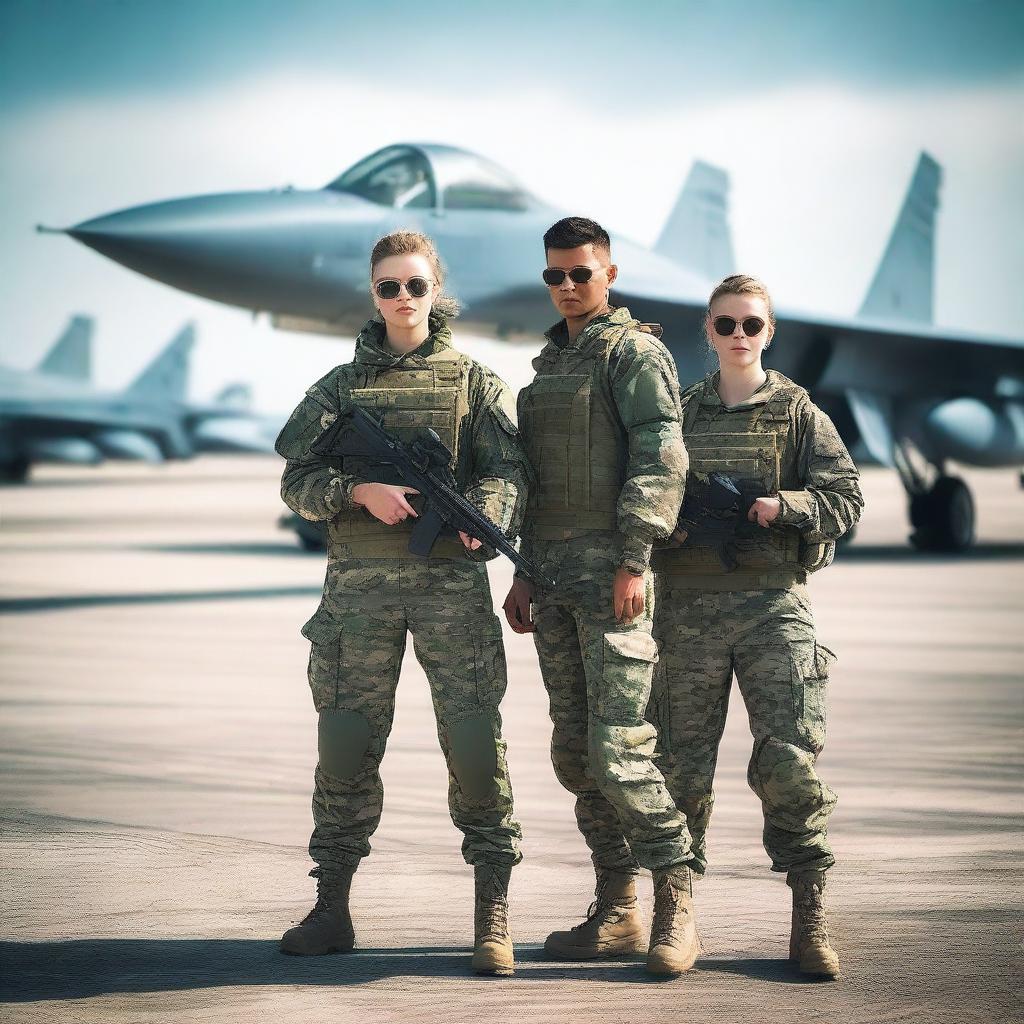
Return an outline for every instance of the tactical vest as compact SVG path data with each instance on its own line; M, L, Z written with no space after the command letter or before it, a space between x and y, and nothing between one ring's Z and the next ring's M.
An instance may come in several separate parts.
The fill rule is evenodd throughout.
M459 441L461 424L469 412L468 389L469 359L455 350L444 349L418 360L416 364L380 369L367 382L367 386L353 389L346 395L349 400L381 417L384 428L403 440L410 440L423 428L432 428L453 454L451 468L461 488L467 482L459 478ZM408 551L409 538L416 520L411 517L396 525L383 524L363 508L341 513L329 523L331 545L345 545L348 557L382 557L420 559ZM441 536L435 543L430 557L466 559L467 554L459 538ZM341 471L360 477L367 477L368 461L360 457L346 457L342 461ZM417 512L422 511L423 498L410 496L410 503Z
M683 410L683 436L689 458L689 473L724 472L738 481L744 491L757 491L764 496L773 496L793 482L781 480L781 463L790 430L793 393L787 388L776 392L767 402L727 414L727 423L715 423L712 430L695 429L700 416L702 391L693 392ZM804 580L807 574L831 563L835 544L810 544L804 541L797 528L788 526L765 528L747 521L741 523L728 547L737 564L735 569L727 573L715 549L697 544L657 550L653 560L655 570L670 577L692 577L693 584L724 589L753 589L785 587Z
M629 331L648 326L635 323L613 326L581 348L565 347L551 365L540 368L534 381L520 392L518 403L520 432L537 479L523 533L537 540L563 540L589 530L617 530L616 506L625 480L627 461L627 436L615 407L609 384L609 356L615 344Z

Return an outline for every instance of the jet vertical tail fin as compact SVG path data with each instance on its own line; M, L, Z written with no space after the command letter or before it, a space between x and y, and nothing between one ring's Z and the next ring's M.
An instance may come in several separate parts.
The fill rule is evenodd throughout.
M179 402L184 400L187 392L190 354L194 342L195 330L193 324L187 323L172 340L142 371L126 391L136 397L149 397L156 401L167 402L172 401Z
M933 317L934 235L942 172L939 164L926 153L922 152L891 236L860 311L862 316L930 323Z
M735 267L731 235L728 223L728 202L729 178L725 170L695 160L673 209L653 250L715 281L733 272Z
M37 372L48 375L86 381L91 378L93 319L83 316L76 316L71 318L66 328L38 365Z

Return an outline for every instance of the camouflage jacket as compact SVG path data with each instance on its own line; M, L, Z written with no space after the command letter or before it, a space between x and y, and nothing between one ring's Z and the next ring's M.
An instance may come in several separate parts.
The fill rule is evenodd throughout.
M377 373L404 363L413 367L442 348L451 349L451 335L445 319L431 313L429 337L415 351L399 356L387 346L384 324L375 319L368 322L357 337L354 360L333 369L309 388L277 438L276 451L287 459L281 485L281 496L290 509L309 521L325 521L358 507L352 500L352 489L363 480L334 468L324 458L311 454L308 447L320 432L347 406L350 390L368 386ZM530 468L512 417L514 405L510 390L494 372L468 358L468 412L461 424L456 477L467 498L510 536L518 535L527 496Z
M560 563L577 563L581 545L601 550L618 563L640 573L648 566L653 542L668 536L674 528L683 493L687 461L681 430L679 386L675 363L666 347L652 334L643 331L627 309L621 306L595 318L571 342L564 319L546 333L548 343L533 363L538 375L576 373L593 365L611 333L616 337L608 354L606 389L621 429L619 442L624 481L616 505L617 531L567 531L562 541L538 540L524 536L524 553L544 559L554 576L572 575L571 567Z

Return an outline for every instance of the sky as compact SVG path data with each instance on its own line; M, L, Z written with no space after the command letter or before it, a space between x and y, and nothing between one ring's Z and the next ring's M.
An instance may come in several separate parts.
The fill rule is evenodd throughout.
M97 379L110 388L126 383L187 318L199 325L192 392L206 398L230 379L251 380L260 407L286 410L317 375L348 356L345 343L273 331L265 322L138 277L64 237L35 234L36 223L64 226L137 203L205 192L322 185L374 148L402 140L443 142L475 150L509 168L529 190L559 207L585 213L645 245L654 242L694 158L720 165L732 178L730 220L739 267L767 280L777 304L843 316L856 312L874 272L920 151L932 153L944 171L937 236L936 321L952 328L1024 337L1024 4L1017 2L713 2L453 4L158 0L4 0L0 5L0 290L0 361L31 366L75 312L97 317ZM497 342L465 344L479 359L500 352Z

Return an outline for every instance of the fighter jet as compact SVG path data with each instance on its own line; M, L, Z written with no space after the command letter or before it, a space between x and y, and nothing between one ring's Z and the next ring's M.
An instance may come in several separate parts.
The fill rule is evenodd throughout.
M136 460L158 463L166 459L187 458L199 451L273 451L275 419L256 416L241 405L237 387L226 390L211 404L189 403L186 398L189 355L194 343L194 327L187 323L126 389L118 392L97 391L90 383L93 321L77 315L34 371L22 371L0 366L0 482L24 483L33 463L52 462L94 465L109 459Z
M506 337L539 334L551 321L551 304L540 280L542 232L564 213L535 198L501 167L473 153L445 145L400 143L368 155L323 188L196 196L127 209L77 224L66 233L126 267L193 294L269 315L278 327L350 335L368 314L367 254L380 235L400 227L424 231L435 239L450 269L450 290L462 301L466 327ZM948 460L979 466L1020 466L1024 459L1024 341L947 331L932 325L934 236L941 168L928 154L922 154L879 267L857 318L832 317L786 309L777 310L779 344L772 345L766 361L810 389L816 401L831 414L848 444L897 469L906 490L915 546L932 550L963 550L974 541L974 504L965 482L946 471ZM733 269L725 171L696 163L653 250L613 235L620 276L613 300L627 304L641 319L661 322L684 384L707 372L701 326L707 296L716 281Z
M68 366L67 337L76 337L80 355L87 350L92 322L78 316L61 342L32 373L0 366L0 479L6 482L23 482L35 462L99 463L108 458L159 462L167 458L185 458L194 451L182 424L177 402L185 387L188 353L193 343L193 327L188 324L125 390L118 392L96 391L88 382L88 368L79 366L79 372L54 374L54 367Z

